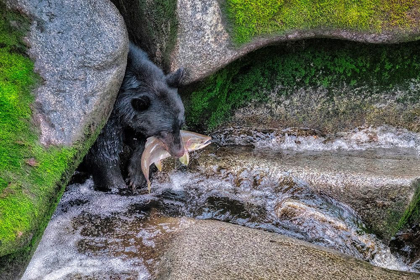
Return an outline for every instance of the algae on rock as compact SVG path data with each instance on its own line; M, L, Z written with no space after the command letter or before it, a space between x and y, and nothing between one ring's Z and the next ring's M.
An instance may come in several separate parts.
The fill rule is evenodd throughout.
M0 2L1 19L0 24L0 65L0 140L1 144L0 149L0 264L0 275L6 275L10 272L6 270L10 263L19 265L27 259L36 242L36 232L45 227L49 217L54 209L50 209L51 200L55 200L58 190L53 186L60 181L62 175L68 166L69 160L73 158L76 150L68 148L55 148L45 149L39 142L37 133L31 122L31 105L34 99L31 91L39 82L39 78L33 71L33 62L25 55L26 49L21 40L29 28L29 21L17 13L8 12L4 4Z
M279 34L284 34L293 30L326 29L341 29L358 31L362 32L385 33L395 32L397 37L404 37L407 32L418 31L420 20L418 16L420 9L420 2L413 0L394 1L390 0L362 0L358 1L348 0L307 1L299 0L286 1L270 0L242 1L238 0L225 0L224 9L229 19L234 42L240 44L248 42L255 37Z
M363 125L376 125L385 124L403 127L416 132L420 132L420 58L419 54L420 43L416 42L394 45L373 45L325 39L314 39L274 46L253 53L229 65L204 81L193 86L186 90L187 121L189 125L211 130L224 123L230 122L239 125L253 124L278 127L305 126L328 132L335 132Z

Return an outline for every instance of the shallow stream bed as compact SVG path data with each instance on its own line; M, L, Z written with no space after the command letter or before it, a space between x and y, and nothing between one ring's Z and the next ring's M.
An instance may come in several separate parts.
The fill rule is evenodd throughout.
M73 184L68 187L57 209L25 274L23 279L153 279L161 256L172 237L198 219L213 219L281 234L333 249L379 266L391 269L418 272L416 262L404 263L404 259L391 252L384 242L370 231L372 227L379 229L384 225L374 219L365 219L372 213L381 212L382 207L388 209L407 201L403 194L413 192L420 175L420 162L417 135L389 128L360 130L331 139L303 130L279 135L272 131L246 133L238 132L236 138L229 140L220 132L211 146L193 155L189 167L183 167L171 160L165 162L163 172L153 174L151 195L144 191L127 196L123 196L95 191L91 178L81 184ZM358 204L357 192L365 189L367 185L374 186L360 196L367 200ZM346 195L348 190L353 190L355 194ZM397 199L395 192L403 198ZM231 130L228 135L236 135ZM379 220L383 214L377 214Z

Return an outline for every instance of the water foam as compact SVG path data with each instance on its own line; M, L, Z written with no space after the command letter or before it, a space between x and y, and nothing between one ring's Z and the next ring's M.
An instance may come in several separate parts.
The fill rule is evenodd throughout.
M356 150L363 150L379 148L396 148L413 149L420 155L420 134L409 131L405 129L386 126L378 127L361 127L350 131L338 133L334 135L324 136L319 132L306 129L294 128L290 128L282 130L248 130L241 128L229 128L219 132L213 137L215 142L221 145L252 145L257 148L267 148L275 150L316 151ZM309 131L314 133L301 133ZM302 134L312 134L310 135L300 135Z
M64 194L57 209L47 227L35 253L21 280L32 280L36 279L53 280L86 277L95 277L92 279L108 279L106 275L118 275L120 279L139 279L143 280L150 279L150 274L141 258L134 258L128 261L123 255L117 257L105 254L98 256L91 255L80 252L78 245L81 240L89 240L89 237L82 233L74 224L74 219L82 214L98 215L102 218L111 217L114 213L127 211L132 203L143 203L149 196L135 196L127 197L94 191L92 179L81 185L77 184L71 185ZM143 238L145 246L154 246L147 242L147 238ZM142 233L146 237L148 233Z
M404 129L400 129L391 127L380 127L374 128L370 127L368 128L358 128L351 132L341 133L334 139L330 139L320 136L301 136L289 135L286 131L284 138L274 138L267 141L258 142L255 146L259 148L269 148L277 150L289 149L299 151L323 151L346 150L364 150L376 148L399 148L414 149L420 153L420 135L416 133L410 132Z

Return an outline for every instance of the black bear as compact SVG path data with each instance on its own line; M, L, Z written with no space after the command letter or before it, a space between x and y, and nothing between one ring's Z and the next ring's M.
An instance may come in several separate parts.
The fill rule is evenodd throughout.
M180 135L180 130L184 123L184 107L177 90L184 72L182 68L167 75L159 68L149 60L147 54L134 45L130 43L126 73L112 112L110 118L87 155L85 161L92 174L96 189L103 190L119 191L128 188L122 175L127 172L127 183L134 188L144 186L146 182L141 170L141 157L147 137L153 136L157 137L163 141L171 155L175 157L182 157L184 150Z

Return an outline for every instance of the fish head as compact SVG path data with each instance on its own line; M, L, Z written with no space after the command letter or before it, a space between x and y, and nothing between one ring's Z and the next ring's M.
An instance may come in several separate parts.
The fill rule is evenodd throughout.
M181 135L184 145L185 149L190 152L193 151L201 149L207 146L211 143L211 137L209 136L204 135L192 132L186 131L181 130Z

